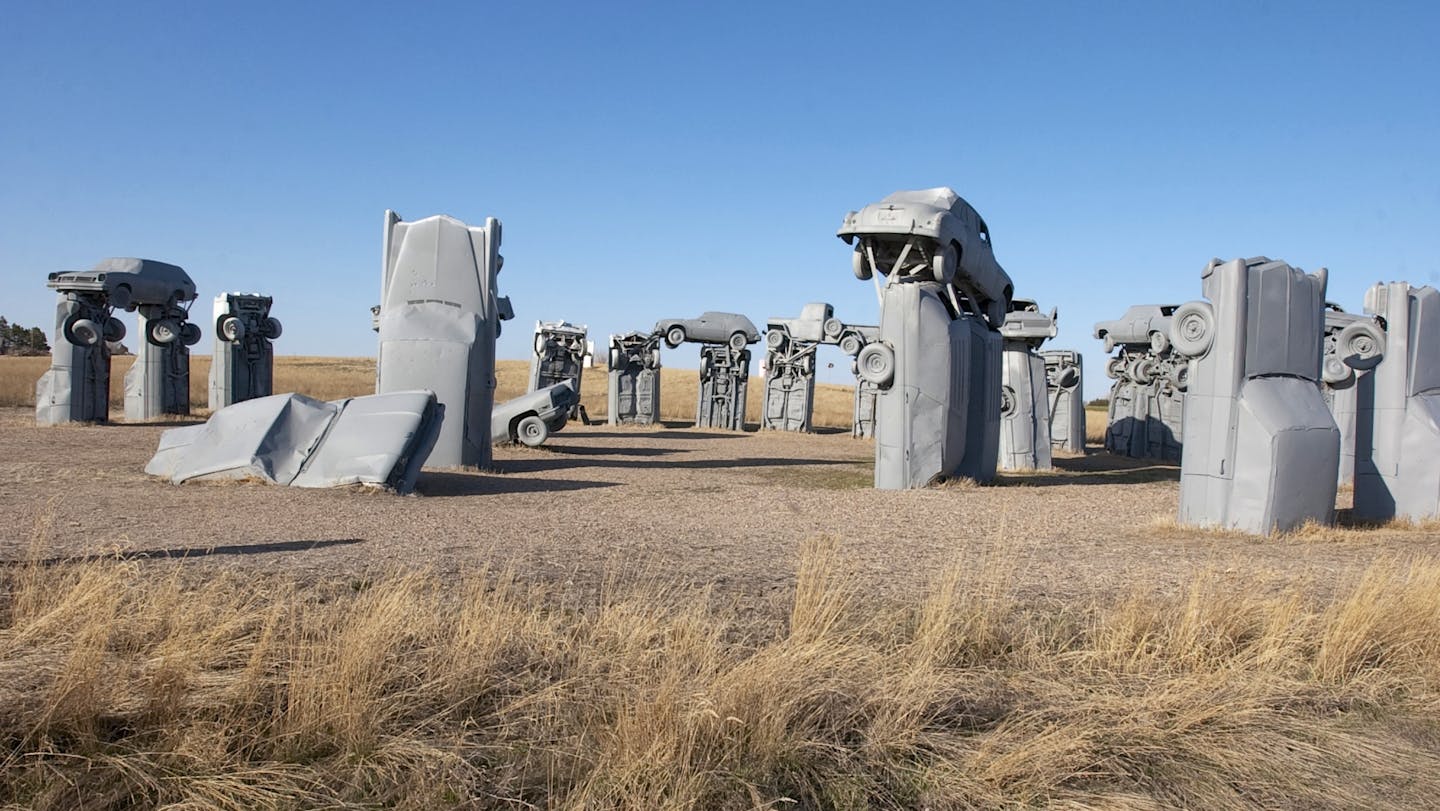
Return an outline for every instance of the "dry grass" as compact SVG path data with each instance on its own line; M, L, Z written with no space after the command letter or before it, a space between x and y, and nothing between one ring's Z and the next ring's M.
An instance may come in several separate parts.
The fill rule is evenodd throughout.
M1106 431L1108 426L1108 406L1094 407L1087 406L1085 410L1085 433L1086 443L1090 445L1100 445L1104 443Z
M0 612L0 805L43 809L371 807L750 808L1427 808L1440 788L1440 600L1440 562L1385 560L1322 601L1298 585L1280 594L1202 575L1180 594L1060 607L1024 606L1009 588L1014 556L959 562L909 604L882 604L866 596L831 542L819 541L802 550L795 586L775 619L651 578L613 578L597 597L523 584L504 573L474 573L457 586L412 571L363 582L315 586L226 576L189 579L184 570L121 562L21 566L4 575Z
M371 358L340 358L297 356L280 356L274 361L275 392L299 392L325 401L373 393L375 385L375 361ZM0 356L0 406L34 406L35 383L49 367L50 357ZM664 368L661 377L661 419L675 421L694 421L698 391L698 373L693 370ZM853 412L853 388L820 383L816 387L814 425L824 428L850 428ZM604 368L588 369L582 376L582 402L592 419L603 419L607 413L608 374ZM529 361L497 361L497 401L503 401L525 393L529 378ZM191 364L191 404L196 414L207 412L210 356L193 356ZM124 376L133 363L133 356L117 356L111 360L111 407L117 410L123 408ZM747 399L747 423L760 422L764 381L751 377Z

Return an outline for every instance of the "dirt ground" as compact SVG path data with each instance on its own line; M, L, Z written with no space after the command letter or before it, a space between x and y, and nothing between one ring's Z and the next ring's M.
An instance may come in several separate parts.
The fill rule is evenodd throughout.
M1350 528L1271 539L1176 528L1171 520L1177 505L1178 467L1099 454L1059 459L1054 473L1004 476L998 486L946 485L917 491L885 492L869 488L873 445L844 434L735 433L674 427L643 429L571 424L544 449L496 448L497 473L456 470L426 471L415 496L401 497L360 489L302 490L247 483L170 485L142 473L166 424L36 427L30 409L0 408L0 561L17 561L34 552L51 559L120 554L160 567L180 564L203 575L208 566L240 567L307 579L363 579L386 571L422 567L448 575L496 565L512 566L522 579L547 580L589 589L609 577L651 574L750 598L778 593L792 582L797 549L804 538L831 535L877 593L904 597L953 564L998 565L1024 596L1040 601L1142 590L1169 591L1204 574L1275 586L1299 580L1323 590L1383 556L1440 555L1440 533L1431 528Z

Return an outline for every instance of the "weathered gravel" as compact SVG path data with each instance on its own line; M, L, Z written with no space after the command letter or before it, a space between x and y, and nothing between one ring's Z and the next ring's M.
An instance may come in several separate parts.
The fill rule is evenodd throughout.
M195 573L221 566L310 579L361 579L397 569L424 568L446 576L486 567L511 566L520 578L592 588L610 578L647 574L762 599L789 586L802 540L832 535L865 584L888 597L916 593L949 565L990 566L1029 598L1040 600L1172 590L1203 574L1276 587L1298 579L1322 588L1353 576L1380 556L1440 554L1440 532L1415 529L1368 529L1274 540L1174 528L1178 467L1098 455L1060 459L1055 473L1004 477L999 486L953 484L917 491L885 492L869 489L873 445L842 434L804 435L570 425L544 449L496 448L497 473L456 470L426 472L413 498L355 489L301 490L246 483L169 485L141 472L167 425L35 426L28 408L0 411L0 561L124 554L170 566L180 556Z

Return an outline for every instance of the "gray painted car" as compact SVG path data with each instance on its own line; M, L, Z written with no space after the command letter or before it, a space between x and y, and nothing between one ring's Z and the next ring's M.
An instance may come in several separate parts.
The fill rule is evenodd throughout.
M697 319L665 319L657 322L654 333L663 336L668 346L674 348L685 342L728 344L737 351L742 350L745 346L759 341L759 333L753 322L747 317L739 314L709 311L701 314Z
M133 312L141 302L174 306L195 299L197 295L195 284L183 269L174 265L153 260L130 258L107 258L88 271L53 273L49 275L49 287L107 293L109 306Z
M551 433L560 431L566 424L570 413L578 403L578 395L568 382L561 382L525 394L495 406L492 413L491 428L492 442L517 442L530 447L536 447L544 443Z
M989 227L973 207L947 186L929 189L896 192L873 204L848 214L836 235L855 247L852 260L854 274L861 280L869 280L875 272L913 278L925 277L944 285L954 285L969 297L996 328L1003 322L1013 294L1011 279L994 257Z
M1179 305L1132 305L1119 319L1095 323L1094 337L1104 342L1104 352L1112 353L1117 345L1135 345L1148 344L1157 353L1164 353L1170 347L1169 334L1171 319Z

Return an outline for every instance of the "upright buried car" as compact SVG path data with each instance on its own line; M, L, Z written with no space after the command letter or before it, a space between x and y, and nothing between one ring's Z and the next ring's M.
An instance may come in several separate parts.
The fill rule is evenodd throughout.
M987 482L994 477L999 447L1001 374L1001 338L998 332L1010 307L1014 286L992 254L988 227L974 210L949 187L900 192L847 215L836 235L853 246L852 269L857 278L875 280L881 308L878 340L864 344L856 358L858 377L877 391L874 416L876 444L875 487L886 489L922 487L939 477L961 476Z

